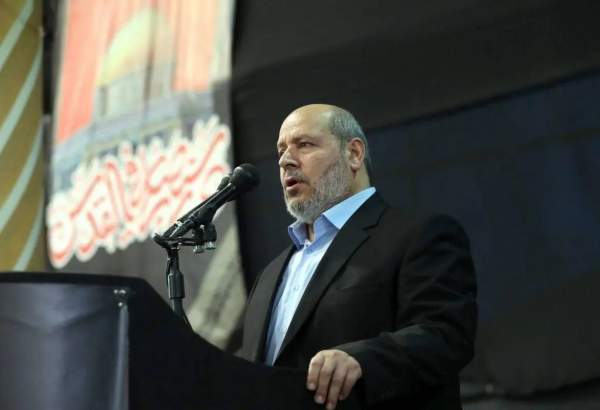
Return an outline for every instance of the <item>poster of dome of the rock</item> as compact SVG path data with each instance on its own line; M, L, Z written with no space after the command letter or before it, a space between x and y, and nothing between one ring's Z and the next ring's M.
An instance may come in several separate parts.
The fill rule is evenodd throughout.
M166 253L150 239L155 232L163 232L183 214L210 196L232 167L231 134L227 96L230 66L233 1L201 0L154 1L132 0L67 0L61 3L61 31L56 78L49 203L46 211L49 258L53 267L61 271L138 276L148 280L161 294L166 295L165 277ZM218 233L217 250L196 255L188 248L181 249L181 268L186 280L186 308L193 327L215 344L223 345L241 309L244 293L240 267L234 207L229 203L214 218Z

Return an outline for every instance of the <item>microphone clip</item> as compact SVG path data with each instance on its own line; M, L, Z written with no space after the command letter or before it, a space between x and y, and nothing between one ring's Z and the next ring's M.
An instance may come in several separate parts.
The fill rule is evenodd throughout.
M203 225L196 229L195 227L193 230L193 236L196 243L192 251L196 254L202 253L206 250L212 250L216 249L217 232L213 224L211 223Z
M168 251L179 250L182 246L193 247L193 252L196 254L202 253L206 250L212 250L216 249L217 233L215 226L211 221L200 225L195 225L191 227L192 235L188 236L183 235L179 236L167 236L154 233L152 239L159 245Z

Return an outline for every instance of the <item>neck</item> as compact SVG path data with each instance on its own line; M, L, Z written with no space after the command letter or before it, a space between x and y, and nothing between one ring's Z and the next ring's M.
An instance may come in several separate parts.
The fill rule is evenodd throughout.
M314 240L314 230L313 223L306 223L305 226L306 226L306 230L307 236L310 242L313 242Z
M371 186L367 183L351 189L347 195L345 195L337 202L326 208L321 214L330 208L336 205L359 192L370 187ZM304 223L306 230L307 237L311 243L314 241L314 221L312 222L306 222Z
M336 204L361 191L371 186L370 183L370 179L364 168L356 173L349 187L349 191ZM310 242L314 241L314 221L310 223L306 222L305 224L307 236ZM330 206L334 206L334 204ZM322 211L325 212L325 210Z

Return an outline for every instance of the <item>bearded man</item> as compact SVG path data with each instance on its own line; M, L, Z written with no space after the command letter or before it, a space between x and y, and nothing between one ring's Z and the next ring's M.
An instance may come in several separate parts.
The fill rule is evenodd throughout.
M471 360L477 316L475 275L466 233L452 217L441 215L421 215L386 205L370 182L370 162L367 141L360 126L350 113L338 107L314 103L294 110L283 122L277 143L280 177L287 209L296 220L288 229L293 244L270 263L258 279L250 295L245 317L242 355L248 359L276 366L298 367L307 370L306 388L314 393L314 400L330 410L355 390L365 407L371 409L461 409L457 374Z

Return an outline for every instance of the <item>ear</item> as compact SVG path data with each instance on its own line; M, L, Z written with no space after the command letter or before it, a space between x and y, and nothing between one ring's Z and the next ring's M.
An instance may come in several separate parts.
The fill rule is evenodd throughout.
M365 153L365 148L364 144L362 140L358 138L354 138L347 142L346 149L346 154L348 162L353 172L356 172L363 166Z

